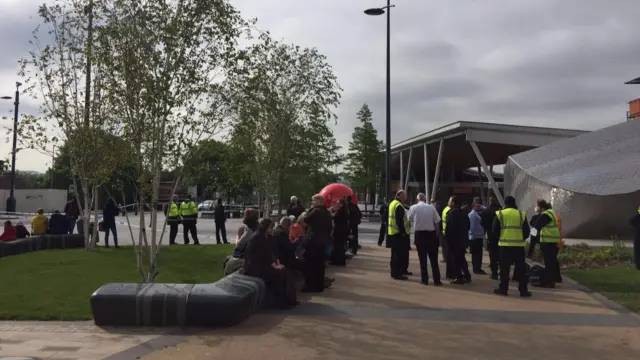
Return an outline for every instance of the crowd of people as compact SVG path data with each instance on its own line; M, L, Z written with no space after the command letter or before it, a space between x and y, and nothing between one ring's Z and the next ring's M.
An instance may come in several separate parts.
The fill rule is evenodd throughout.
M269 218L259 219L259 212L253 208L245 210L243 224L238 230L235 249L232 256L225 262L225 275L240 270L246 275L258 277L264 280L275 307L286 309L294 307L298 304L294 279L299 275L304 278L304 285L301 291L305 293L320 293L333 284L334 280L325 275L326 263L337 266L345 266L347 259L356 254L359 247L357 236L357 228L360 223L360 211L349 196L339 200L328 209L323 195L317 194L312 197L310 209L304 209L296 197L292 197L286 214L276 223Z
M471 206L459 202L456 196L452 196L443 210L435 199L428 203L424 194L418 194L416 204L407 207L407 193L402 189L396 193L395 199L381 208L382 222L378 245L385 243L391 250L390 272L393 279L406 280L413 274L408 271L410 244L410 235L413 229L414 241L420 264L421 284L429 285L428 262L430 262L434 286L442 286L440 270L438 264L438 250L442 248L446 271L445 276L453 284L466 284L471 282L472 275L489 275L492 279L501 281L493 293L508 296L509 280L517 281L521 297L531 296L528 286L529 282L526 255L532 256L535 246L539 244L544 260L544 271L538 285L548 288L553 288L562 281L558 259L558 252L562 245L561 222L549 203L541 198L536 204L536 213L529 222L526 214L517 208L515 198L508 196L504 199L505 207L501 207L495 198L490 198L488 206L484 206L479 198L474 198ZM490 258L490 276L482 267L485 242ZM471 272L465 255L468 250L471 254ZM530 241L529 252L525 252L528 237ZM510 279L510 272L513 265L515 274Z

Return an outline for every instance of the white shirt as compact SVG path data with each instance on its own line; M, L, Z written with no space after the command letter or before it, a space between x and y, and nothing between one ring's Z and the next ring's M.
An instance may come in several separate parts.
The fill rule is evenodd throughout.
M435 231L436 228L441 220L441 219L436 209L431 205L422 201L418 203L413 205L412 205L408 211L407 215L409 222L410 220L412 230L417 231Z

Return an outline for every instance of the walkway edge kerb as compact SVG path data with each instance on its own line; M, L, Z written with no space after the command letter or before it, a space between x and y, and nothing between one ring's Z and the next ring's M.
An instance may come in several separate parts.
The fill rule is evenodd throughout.
M110 355L102 360L124 360L137 359L168 347L174 346L184 342L191 336L204 332L207 329L181 329L169 334L162 335L117 353Z
M606 307L617 312L621 314L629 315L635 319L640 324L640 314L635 313L622 305L606 297L600 293L595 291L571 278L562 274L563 282L568 283L575 287L576 289L585 293ZM527 261L532 264L537 265L544 267L544 265L538 262L531 260Z

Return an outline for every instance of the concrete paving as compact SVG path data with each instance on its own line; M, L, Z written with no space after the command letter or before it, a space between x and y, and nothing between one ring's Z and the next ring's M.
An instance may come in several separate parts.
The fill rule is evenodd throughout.
M293 311L259 314L237 328L210 331L190 337L184 342L148 355L142 359L153 360L219 358L229 360L266 358L283 359L487 359L636 359L640 353L640 317L610 308L570 284L564 284L554 290L533 288L534 298L522 299L517 296L499 297L490 293L497 283L484 276L475 276L473 283L465 286L446 285L439 288L419 284L417 275L405 283L391 280L388 274L388 249L368 246L346 268L333 272L336 279L334 287L322 294L301 298L302 305ZM410 269L417 273L418 265L413 251Z

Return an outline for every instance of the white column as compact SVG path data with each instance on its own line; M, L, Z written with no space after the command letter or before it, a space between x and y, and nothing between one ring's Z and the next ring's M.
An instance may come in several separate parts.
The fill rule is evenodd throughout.
M441 139L439 144L439 148L434 178L433 186L431 194L431 199L435 199L435 197L437 193L438 184L443 152L444 148L444 139Z
M424 168L425 188L425 195L428 202L430 200L429 191L429 181L428 176L429 172L428 163L428 158L427 143L423 144L424 162Z
M407 165L406 178L405 180L403 189L407 190L408 188L408 183L410 178L411 168L412 156L413 152L413 148L414 147L410 148L408 163Z
M491 187L498 200L503 207L505 206L504 199L500 190L492 175L492 174L485 161L477 145L474 141L469 141L470 144L479 162L489 181Z

